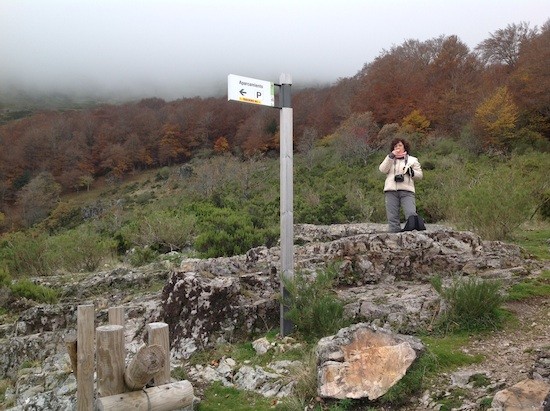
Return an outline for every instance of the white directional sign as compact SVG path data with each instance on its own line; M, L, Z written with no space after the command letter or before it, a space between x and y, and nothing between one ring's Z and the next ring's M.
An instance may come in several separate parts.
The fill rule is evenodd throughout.
M228 100L233 100L248 103L270 106L274 107L275 101L274 83L267 81L228 74Z

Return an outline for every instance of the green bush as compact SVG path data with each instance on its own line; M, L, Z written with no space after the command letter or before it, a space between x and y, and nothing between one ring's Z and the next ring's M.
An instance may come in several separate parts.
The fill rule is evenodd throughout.
M159 255L156 251L148 247L137 247L130 250L129 255L129 261L132 266L137 267L153 262Z
M550 189L548 189L540 194L540 198L539 211L544 220L550 220Z
M69 203L63 202L58 204L56 208L52 211L47 219L43 223L44 227L51 233L55 232L62 229L70 229L76 227L83 222L82 213L80 207L73 206Z
M456 225L462 228L475 231L482 237L489 240L502 240L510 238L513 233L532 213L535 207L533 196L533 188L537 184L518 170L513 169L508 165L497 165L490 168L483 168L472 177L467 185L462 186L459 191L451 192L453 199L451 218Z
M147 209L136 215L131 222L124 227L119 234L130 244L140 247L147 247L160 253L164 253L172 251L179 251L192 244L196 233L196 219L194 215L180 212L180 210L172 208L160 208L156 207L153 209Z
M38 285L27 279L23 279L12 284L10 288L13 295L17 297L30 299L42 303L46 303L55 304L57 301L58 295L56 291L50 288Z
M103 261L113 255L116 247L116 242L111 239L105 238L88 225L85 225L49 238L47 242L47 259L52 270L55 269L64 269L70 271L81 271L79 270L93 271L97 269Z
M270 246L274 245L278 237L278 233L274 229L255 227L251 220L250 216L244 212L239 212L226 208L217 208L207 205L195 210L200 213L197 217L199 222L200 233L196 239L194 246L201 256L205 258L236 255L243 254L250 249L257 246L264 245Z
M155 176L155 181L159 182L160 181L167 181L170 175L170 169L167 167L163 167L158 170Z
M47 258L47 235L36 231L21 231L7 234L2 237L0 244L0 259L5 265L10 274L16 278L18 277L39 275L47 275L51 272L49 262Z
M444 288L440 277L433 277L432 284L445 303L445 310L438 322L437 330L454 332L465 331L477 331L477 332L499 328L503 321L503 313L500 308L504 300L500 292L501 284L497 281L491 281L473 277L454 279L452 284Z
M306 340L311 341L336 333L340 329L349 325L349 320L344 317L344 304L336 296L332 290L338 273L334 267L330 267L325 270L309 275L299 272L295 273L294 280L285 280L285 287L288 294L283 302L289 308L285 317L292 322L299 333L303 335Z

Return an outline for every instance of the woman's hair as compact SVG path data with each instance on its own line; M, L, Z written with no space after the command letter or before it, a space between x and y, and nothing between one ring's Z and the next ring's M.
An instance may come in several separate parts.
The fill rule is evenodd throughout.
M390 147L390 152L393 151L394 148L396 144L400 142L403 144L405 150L409 155L410 153L410 145L408 141L402 138L396 138L392 140Z

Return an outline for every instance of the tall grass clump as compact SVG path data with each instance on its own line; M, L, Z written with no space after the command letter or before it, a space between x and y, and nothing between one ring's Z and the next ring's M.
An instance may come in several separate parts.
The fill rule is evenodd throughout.
M304 357L302 361L303 365L293 370L293 378L296 382L290 395L284 398L278 408L283 411L300 411L308 409L317 396L317 357L314 349L311 349Z
M15 296L21 298L26 298L37 302L54 304L57 303L58 295L57 291L48 287L33 283L30 279L23 279L18 281L17 281L10 286L11 293Z
M500 292L501 284L497 281L485 280L475 277L455 278L449 286L444 287L440 277L434 277L431 282L436 291L440 294L445 305L445 309L437 324L437 329L446 332L480 332L499 328L503 320L503 312L500 308L505 299Z
M300 272L295 273L294 279L285 281L285 286L288 293L285 303L289 308L286 318L294 324L298 332L303 336L306 341L314 341L328 335L334 334L340 329L349 325L349 320L344 317L344 303L338 299L333 290L333 286L338 273L334 267L330 267L325 270L310 275Z

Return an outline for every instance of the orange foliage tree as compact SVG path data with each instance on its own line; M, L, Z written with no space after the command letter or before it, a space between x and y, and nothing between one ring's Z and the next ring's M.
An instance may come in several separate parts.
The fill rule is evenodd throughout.
M214 151L219 154L229 152L229 143L226 137L222 136L218 138L217 138L214 144Z
M183 142L183 134L178 124L167 124L162 128L159 146L159 161L161 165L168 165L177 161L184 153L187 154Z
M523 111L531 126L535 130L547 136L550 140L550 77L549 73L550 51L550 19L542 26L540 35L539 35L524 43L518 60L515 72L512 74L510 82L510 90L513 95L515 100Z

